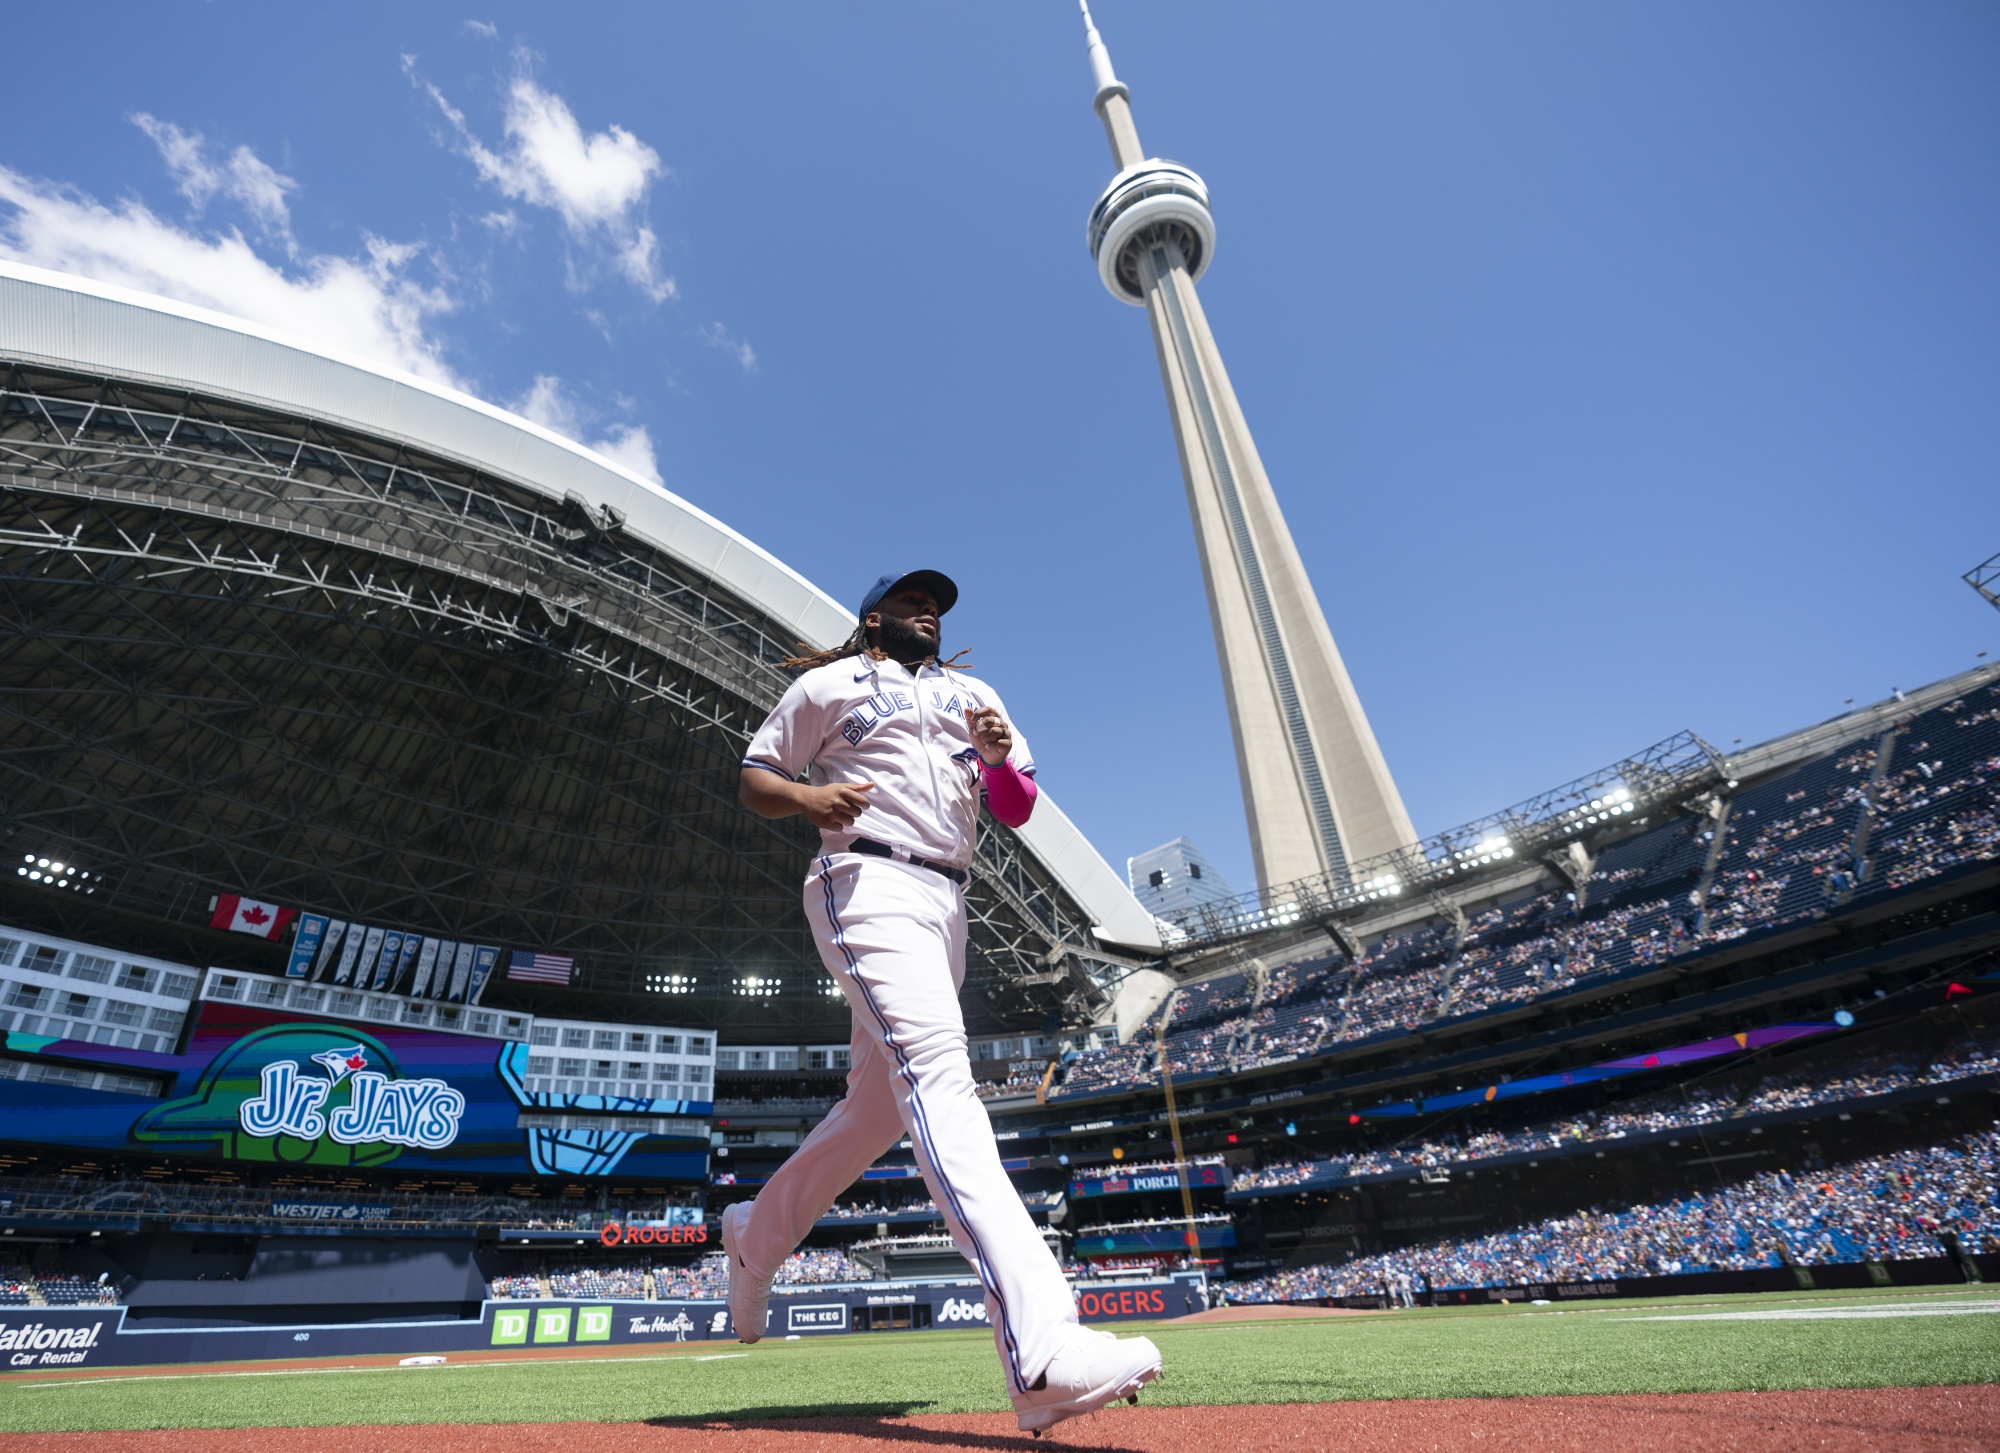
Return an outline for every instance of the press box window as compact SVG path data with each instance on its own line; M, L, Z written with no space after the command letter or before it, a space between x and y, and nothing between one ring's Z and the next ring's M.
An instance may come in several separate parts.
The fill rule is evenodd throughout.
M589 1031L578 1028L564 1028L561 1033L561 1045L565 1048L590 1048Z
M91 955L79 954L72 959L69 971L69 977L88 982L107 983L116 967L115 961Z

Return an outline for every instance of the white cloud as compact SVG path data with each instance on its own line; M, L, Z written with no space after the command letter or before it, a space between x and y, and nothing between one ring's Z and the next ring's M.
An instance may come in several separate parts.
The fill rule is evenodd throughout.
M637 425L617 425L595 440L584 440L590 420L554 374L538 374L527 391L511 405L514 412L554 432L574 440L656 483L661 481L655 447L647 428Z
M237 230L205 235L182 229L131 199L110 207L76 190L0 168L0 256L176 299L288 332L323 347L384 363L450 386L465 387L447 363L429 325L454 306L445 291L422 285L410 275L420 249L370 238L362 258L293 255L289 272L264 260ZM162 127L162 149L185 191L206 185L198 136ZM240 174L226 167L215 171L218 189L227 189ZM177 166L170 146L193 145Z
M497 38L498 34L497 26L490 22L473 19L468 19L463 22L464 29L468 32L481 38L489 40Z
M583 425L577 407L564 390L560 378L549 373L536 376L527 392L513 402L511 407L514 412L552 431L573 439L580 438Z
M129 119L155 143L182 193L198 212L218 193L240 204L264 230L290 241L289 194L297 189L297 181L273 169L246 146L239 146L219 163L209 161L203 136L141 112Z
M734 355L744 373L755 372L758 366L756 354L748 342L733 335L720 323L704 325L699 331L703 340L711 346Z
M590 445L593 449L634 472L657 483L662 482L654 445L645 426L616 426L607 436Z
M656 302L677 296L675 280L660 270L658 238L645 220L645 203L652 181L666 171L657 151L617 124L587 135L564 100L521 74L508 85L504 121L506 147L495 151L474 135L463 113L451 104L438 87L415 77L414 58L405 56L404 67L432 99L456 133L458 147L485 179L508 198L557 212L574 240L605 248L615 268Z

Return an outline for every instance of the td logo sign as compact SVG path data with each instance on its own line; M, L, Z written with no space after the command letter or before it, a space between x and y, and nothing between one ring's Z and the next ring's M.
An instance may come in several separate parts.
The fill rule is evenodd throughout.
M531 1334L534 1344L566 1343L573 1339L577 1343L610 1341L613 1322L613 1308L609 1306L581 1307L556 1306L532 1308L505 1307L494 1310L491 1346L527 1345Z

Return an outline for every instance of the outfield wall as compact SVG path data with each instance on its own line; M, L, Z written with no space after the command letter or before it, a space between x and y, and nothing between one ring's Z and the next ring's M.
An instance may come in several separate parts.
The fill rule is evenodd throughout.
M446 1355L502 1348L618 1347L735 1339L728 1309L723 1301L488 1300L477 1318L394 1322L256 1326L161 1326L152 1318L130 1317L128 1307L0 1307L0 1354L8 1371L249 1361L287 1358ZM814 1336L860 1331L987 1326L987 1312L976 1281L934 1283L878 1283L790 1289L772 1298L767 1337ZM1082 1319L1093 1323L1155 1319L1189 1314L1206 1306L1199 1277L1076 1286Z
M2000 1282L2000 1255L1983 1254L1960 1260L1944 1256L1860 1263L1843 1263L1568 1282L1528 1283L1494 1287L1438 1289L1415 1296L1420 1305L1448 1306L1551 1301L1587 1301L1596 1299L1735 1294L1823 1289L1832 1290ZM1386 1294L1308 1299L1292 1304L1380 1310L1391 1305Z

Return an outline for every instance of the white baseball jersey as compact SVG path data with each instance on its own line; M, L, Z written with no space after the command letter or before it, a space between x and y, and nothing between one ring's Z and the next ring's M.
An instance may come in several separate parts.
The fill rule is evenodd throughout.
M924 867L846 851L859 836L961 868L970 862L984 785L965 711L1004 708L992 690L934 663L911 669L854 655L806 673L794 683L753 740L743 764L794 779L808 771L813 784L873 782L865 811L846 832L822 832L823 847L805 883L805 908L824 967L854 1010L848 1092L763 1187L744 1214L732 1206L723 1226L732 1274L768 1280L843 1190L905 1135L955 1242L985 1288L985 1305L1012 1394L1025 1396L1058 1353L1080 1339L1074 1296L1004 1168L972 1076L958 994L964 978L967 913L961 885ZM1024 774L1034 770L1024 740L1016 733L1009 760Z
M855 837L866 837L962 868L971 859L984 788L975 746L964 712L989 706L1013 723L993 689L931 662L912 670L898 662L855 655L806 672L794 682L750 744L743 765L775 771L791 781L808 770L811 784L875 782L862 815L846 831L821 833L825 851L842 852ZM1008 759L1025 775L1033 776L1033 761L1017 728Z

